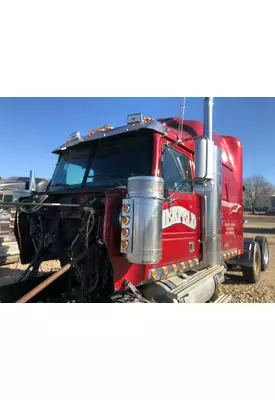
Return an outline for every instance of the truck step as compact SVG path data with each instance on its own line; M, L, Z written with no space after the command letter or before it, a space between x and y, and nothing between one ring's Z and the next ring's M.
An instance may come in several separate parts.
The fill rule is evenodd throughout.
M187 295L190 290L196 287L206 280L213 276L214 276L225 270L225 267L222 265L218 265L213 267L212 267L196 272L194 275L190 276L185 275L186 277L186 281L185 281L179 286L173 289L169 292L167 294L171 299L175 299L178 300Z
M224 294L222 295L216 299L213 303L228 303L232 302L233 299L231 295L228 295Z

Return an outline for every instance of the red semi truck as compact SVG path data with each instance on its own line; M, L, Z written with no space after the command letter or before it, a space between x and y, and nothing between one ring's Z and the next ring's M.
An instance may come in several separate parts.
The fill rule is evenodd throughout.
M6 299L10 299L13 292L15 301L31 289L30 294L21 301L64 301L87 302L102 301L125 302L229 302L229 296L218 297L219 286L224 280L224 273L228 267L235 265L242 268L245 279L251 283L257 282L261 272L267 268L269 259L267 239L263 237L245 240L243 232L243 205L242 146L238 138L216 135L212 130L213 98L205 98L204 113L204 122L182 120L178 118L155 119L137 114L128 116L128 125L114 129L109 125L91 131L84 137L78 132L73 133L65 143L52 152L58 155L58 163L45 194L37 194L33 178L30 190L18 196L15 232L20 250L21 262L30 264L15 290L10 287ZM52 259L59 259L64 268L48 278L45 283L38 273L40 262Z

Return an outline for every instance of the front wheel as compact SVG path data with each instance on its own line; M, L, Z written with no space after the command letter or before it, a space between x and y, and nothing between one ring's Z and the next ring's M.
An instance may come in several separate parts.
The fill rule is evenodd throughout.
M246 266L242 267L243 275L244 279L249 283L256 283L259 281L262 267L261 266L261 250L259 245L258 242L255 242L253 256L253 264L250 268Z

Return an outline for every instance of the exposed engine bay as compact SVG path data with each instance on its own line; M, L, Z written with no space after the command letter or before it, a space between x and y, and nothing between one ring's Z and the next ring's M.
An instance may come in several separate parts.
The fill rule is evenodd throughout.
M80 195L38 196L37 202L57 203L66 204L66 207L23 206L24 202L31 201L26 199L22 202L22 206L17 212L15 228L15 233L20 249L20 255L23 264L30 263L20 279L21 283L38 277L40 262L58 259L62 266L70 262L73 267L67 274L66 284L67 300L81 302L89 302L101 297L105 299L114 291L114 274L112 265L108 254L107 247L103 240L104 232L105 192L79 196ZM117 224L119 230L119 208L113 222Z

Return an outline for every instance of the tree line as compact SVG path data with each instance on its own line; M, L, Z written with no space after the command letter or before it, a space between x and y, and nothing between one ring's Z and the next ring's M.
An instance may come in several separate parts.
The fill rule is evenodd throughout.
M275 185L268 181L262 176L252 176L244 179L244 207L251 208L253 213L255 212L255 209L260 201L263 200L268 199L271 195L275 194Z

